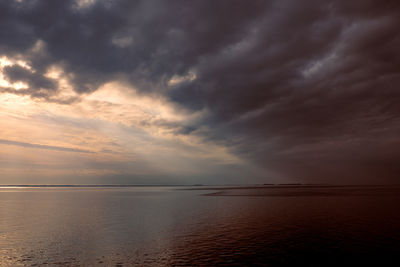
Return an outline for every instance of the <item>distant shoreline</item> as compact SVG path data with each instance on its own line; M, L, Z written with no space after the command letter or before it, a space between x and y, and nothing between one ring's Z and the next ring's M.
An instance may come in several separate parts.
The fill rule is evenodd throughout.
M44 187L61 188L65 187L72 188L88 188L95 187L93 188L100 187L169 187L192 186L190 185L139 185L141 184L135 185L115 185L111 184L93 185L12 185L6 184L8 185L0 185L0 189L2 187L20 187L37 188Z
M92 184L73 185L61 184L63 185L53 184L33 184L35 185L29 184L8 184L0 185L0 188L15 187L40 188L94 188L111 187L115 188L122 187L189 187L181 190L211 190L234 189L251 189L274 188L332 188L355 187L361 187L365 188L372 187L400 187L400 184L363 184L359 185L355 184L344 185L326 184L270 184L238 185L201 185L199 184L191 185L175 184L177 185L154 184L131 184L127 185L121 184L100 184L90 185Z

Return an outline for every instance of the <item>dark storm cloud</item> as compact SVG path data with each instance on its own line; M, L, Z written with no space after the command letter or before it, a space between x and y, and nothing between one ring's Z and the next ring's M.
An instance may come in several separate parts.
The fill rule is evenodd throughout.
M31 86L34 89L39 90L37 89L53 90L56 88L56 84L54 80L44 77L43 74L33 73L29 70L23 67L16 65L12 65L14 66L8 66L4 67L3 72L3 73L8 81L12 83L20 81L25 82Z
M34 75L20 69L8 69L6 75L7 79L25 81L34 88L53 90L54 86L43 74L51 64L60 64L71 77L75 90L80 93L92 91L105 82L117 78L129 81L143 93L162 94L186 111L208 110L207 117L188 126L175 126L181 134L196 134L228 146L237 154L292 179L315 181L374 181L395 180L399 174L400 141L397 135L399 131L400 69L400 38L398 34L400 5L398 1L229 1L96 1L91 5L79 8L75 1L37 1L30 2L2 1L0 5L0 53L11 55L23 54L38 73ZM195 79L184 80L173 85L167 83L173 77L184 77L195 73ZM44 44L43 51L35 54L31 50L40 39Z

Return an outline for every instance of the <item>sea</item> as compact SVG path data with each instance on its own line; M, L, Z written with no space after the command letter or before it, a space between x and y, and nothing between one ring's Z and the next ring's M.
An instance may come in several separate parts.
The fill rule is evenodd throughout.
M267 185L241 186L44 186L0 186L0 266L400 266L400 186Z

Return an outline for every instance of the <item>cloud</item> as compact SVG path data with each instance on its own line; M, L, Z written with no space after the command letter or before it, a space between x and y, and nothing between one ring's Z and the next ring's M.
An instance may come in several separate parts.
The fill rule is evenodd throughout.
M19 82L23 82L27 84L31 87L31 90L54 90L56 86L56 82L51 79L47 78L42 75L36 73L32 73L29 69L16 65L11 66L7 66L3 68L3 74L7 80L11 83Z
M265 173L278 173L282 178L305 181L396 181L399 171L396 162L400 155L400 141L397 136L400 126L399 90L400 78L400 39L397 33L400 26L398 1L322 1L310 0L300 2L292 0L274 1L155 1L63 1L59 3L37 0L30 3L7 1L0 2L0 53L10 58L21 58L30 64L31 70L18 65L3 67L2 74L10 82L25 82L30 88L17 90L7 88L2 91L28 95L47 101L59 101L66 105L101 88L113 81L127 83L140 95L163 99L192 121L143 120L143 124L169 128L176 134L196 137L225 147L242 159L253 163L264 169ZM67 83L75 95L71 98L56 98L64 89L46 74L53 66L59 66ZM202 113L200 117L190 115Z
M93 153L95 152L87 150L74 148L55 146L45 145L22 142L17 141L0 139L0 144L11 145L24 147L41 149L52 150L68 152L88 153Z

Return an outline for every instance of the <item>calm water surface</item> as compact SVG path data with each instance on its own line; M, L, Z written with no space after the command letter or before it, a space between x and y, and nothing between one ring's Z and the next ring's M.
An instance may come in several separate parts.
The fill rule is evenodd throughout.
M169 187L131 187L127 188L0 188L0 266L216 266L400 266L400 189L368 188L282 188L185 190Z

